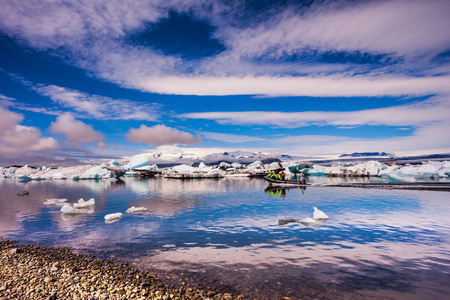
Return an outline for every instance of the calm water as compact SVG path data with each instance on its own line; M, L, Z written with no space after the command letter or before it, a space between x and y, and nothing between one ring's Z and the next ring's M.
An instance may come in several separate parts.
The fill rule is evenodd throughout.
M210 179L186 181L160 178L144 179L127 178L123 181L39 181L21 182L11 179L0 179L0 236L28 243L56 246L70 246L81 252L94 254L103 258L121 259L156 271L165 282L177 286L185 283L243 294L252 299L279 299L283 296L299 299L304 297L339 298L447 299L450 292L450 192L412 191L322 187L268 191L266 183L260 179ZM48 207L42 204L48 198L66 198L71 202L94 197L96 201L95 213L88 215L67 215L59 213L60 207ZM312 216L313 206L318 207L331 218L319 228L302 226L299 222L278 226L278 216L287 216L298 219ZM104 215L124 211L131 206L143 206L150 210L143 214L127 214L119 221L109 224L105 223ZM20 197L16 194L27 189L31 195Z

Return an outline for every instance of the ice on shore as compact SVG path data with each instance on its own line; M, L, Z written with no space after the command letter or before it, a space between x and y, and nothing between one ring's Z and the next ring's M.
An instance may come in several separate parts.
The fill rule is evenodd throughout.
M125 213L128 214L133 213L133 214L137 213L141 213L149 211L148 210L148 209L144 207L136 207L132 206L126 210Z
M106 223L111 223L115 222L119 220L123 217L123 214L121 213L113 213L109 214L106 214L104 218Z
M49 206L63 206L67 204L67 199L65 198L57 199L59 198L51 198L53 199L48 199L42 204Z
M78 203L74 203L73 206L75 208L85 208L96 205L95 204L95 199L93 198L89 199L91 200L86 201L82 198L78 200Z

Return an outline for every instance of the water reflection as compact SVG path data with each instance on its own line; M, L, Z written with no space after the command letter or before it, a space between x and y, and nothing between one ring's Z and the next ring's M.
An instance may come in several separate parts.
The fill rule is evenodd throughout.
M268 193L269 197L278 198L283 198L283 200L286 196L287 191L291 188L283 187L279 187L267 186L264 191L267 193ZM305 192L306 188L306 186L293 186L292 188L301 190L302 194Z
M51 245L68 245L80 250L92 252L104 257L116 256L137 259L142 265L175 270L184 267L193 270L196 266L200 269L213 268L228 269L267 270L260 275L278 274L285 279L300 274L305 268L329 282L342 282L350 277L369 280L381 274L375 269L381 266L396 274L421 271L444 276L450 272L450 221L448 217L450 209L443 192L390 190L320 187L309 188L307 193L298 188L281 188L269 189L262 179L240 179L172 180L161 178L142 179L126 178L123 182L95 181L45 181L20 183L10 179L0 180L0 236ZM91 215L66 215L60 213L61 206L46 207L43 203L50 198L66 198L72 203L81 198L95 198L95 209ZM114 213L123 213L132 206L145 207L148 211L141 214L125 214L117 222L106 224L104 216ZM313 205L323 210L331 219L311 221ZM17 197L17 191L30 190L29 196ZM245 282L243 273L236 272L241 281ZM289 216L284 219L278 216Z

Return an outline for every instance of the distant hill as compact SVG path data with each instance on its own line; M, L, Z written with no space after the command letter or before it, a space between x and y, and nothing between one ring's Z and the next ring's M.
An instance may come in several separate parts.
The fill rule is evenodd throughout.
M338 157L360 157L377 156L394 156L394 154L392 154L384 152L363 152L359 153L357 152L353 152L355 153L347 154L343 154Z

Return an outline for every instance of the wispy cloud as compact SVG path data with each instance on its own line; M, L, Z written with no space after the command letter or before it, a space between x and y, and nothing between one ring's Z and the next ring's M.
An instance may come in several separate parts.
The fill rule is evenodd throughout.
M61 115L56 118L56 121L51 123L50 130L53 134L61 134L65 136L68 140L71 143L75 146L79 146L83 143L90 143L95 142L98 147L102 148L106 147L105 139L102 133L94 130L92 126L75 119L71 113L66 113Z
M264 76L256 77L252 76L230 77L202 76L198 77L158 77L141 83L147 90L165 94L202 95L259 95L282 96L313 96L318 97L339 96L352 97L350 96L421 95L440 93L450 93L450 76L430 77L408 77L382 76L378 77L364 76L354 76L280 77Z
M137 120L154 121L158 119L158 116L156 112L156 104L139 103L122 99L113 99L108 97L97 95L92 95L74 90L52 85L39 85L32 88L40 94L48 97L56 103L63 107L72 109L79 114L86 118L93 117L91 118L106 120Z
M328 125L335 126L359 126L363 125L384 126L418 126L435 122L442 122L447 120L450 113L450 99L446 97L438 97L436 96L425 101L402 105L384 108L362 110L356 111L316 111L294 112L259 111L231 112L216 112L190 113L178 115L180 118L203 119L214 120L221 124L270 126L274 127L291 128L295 128L315 125L320 126Z
M102 78L125 86L147 91L168 94L207 95L228 95L245 94L266 95L357 96L421 94L449 91L442 82L448 82L448 67L433 63L434 56L450 49L449 17L450 3L444 0L420 1L395 0L350 3L340 1L297 8L282 9L277 13L271 10L269 18L256 18L249 23L241 19L245 14L236 9L236 3L211 2L207 5L202 1L155 1L144 3L140 1L97 1L93 3L74 1L69 5L58 2L39 2L24 0L2 2L0 12L0 28L8 34L20 37L36 48L54 49L54 53L61 51L66 60ZM127 42L127 37L146 28L147 24L157 24L163 18L167 17L169 11L188 13L217 27L212 36L224 45L225 50L215 56L193 61L155 51L152 47L135 46ZM384 55L393 59L389 65L368 64L367 67L352 63L344 64L326 63L303 58L310 53L335 53L357 55ZM416 78L410 76L412 70L417 74L431 76ZM366 75L354 77L355 71ZM149 116L140 116L143 120ZM30 9L23 10L24 5Z
M146 125L142 125L138 128L131 128L126 135L128 139L132 142L139 143L145 143L157 146L178 144L179 145L191 145L196 144L201 142L201 138L197 138L192 134L187 132L181 131L175 128L168 127L164 125L156 125L152 127L147 127Z

